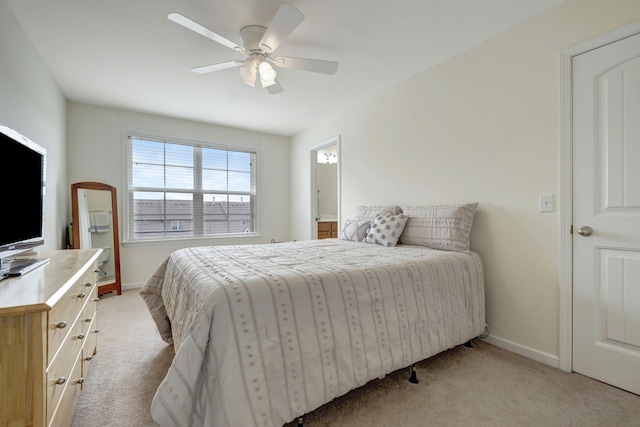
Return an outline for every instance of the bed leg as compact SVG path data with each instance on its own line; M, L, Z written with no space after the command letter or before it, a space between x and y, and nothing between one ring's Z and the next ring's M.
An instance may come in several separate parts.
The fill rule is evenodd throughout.
M303 417L298 417L297 420L297 427L303 427Z
M473 348L472 340L467 341L464 345L465 345L465 347L469 348Z
M414 384L418 384L419 382L418 378L417 380L416 366L414 363L411 367L411 375L409 379L409 382Z

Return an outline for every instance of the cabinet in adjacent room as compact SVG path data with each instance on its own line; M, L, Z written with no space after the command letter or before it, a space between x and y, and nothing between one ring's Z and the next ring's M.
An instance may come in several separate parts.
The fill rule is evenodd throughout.
M318 239L333 238L338 238L338 230L337 221L320 221L317 228L318 230Z

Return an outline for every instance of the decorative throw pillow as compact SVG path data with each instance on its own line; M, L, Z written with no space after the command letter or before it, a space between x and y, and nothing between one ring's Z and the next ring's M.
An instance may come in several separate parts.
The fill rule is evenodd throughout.
M425 246L430 248L468 253L470 252L470 233L478 202L456 205L420 206L404 207L404 213L410 217L400 239L400 243Z
M408 216L401 214L396 215L377 215L371 223L371 227L364 241L368 243L372 243L387 246L396 246L401 235L409 218Z
M362 221L347 219L341 232L338 238L342 240L346 240L356 242L362 242L366 236L371 224L371 221L365 220Z

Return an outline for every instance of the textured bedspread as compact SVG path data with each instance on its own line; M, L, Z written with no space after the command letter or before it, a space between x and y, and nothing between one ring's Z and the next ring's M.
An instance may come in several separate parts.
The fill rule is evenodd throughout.
M175 345L176 355L153 400L151 411L154 420L162 426L246 427L257 426L278 427L369 381L465 342L483 333L485 321L483 268L477 253L465 254L405 245L390 247L332 239L272 244L188 248L177 251L162 263L140 292L165 340Z

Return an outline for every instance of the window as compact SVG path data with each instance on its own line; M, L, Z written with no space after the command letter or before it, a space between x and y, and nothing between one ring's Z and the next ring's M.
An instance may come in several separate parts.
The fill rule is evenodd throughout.
M128 241L138 241L236 235L256 232L256 151L252 149L242 149L129 134L127 138L128 226Z

